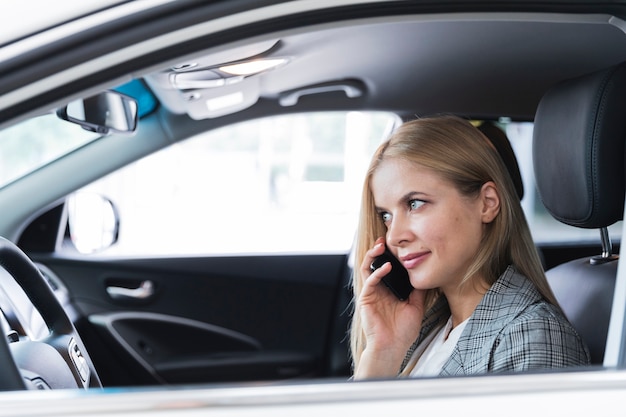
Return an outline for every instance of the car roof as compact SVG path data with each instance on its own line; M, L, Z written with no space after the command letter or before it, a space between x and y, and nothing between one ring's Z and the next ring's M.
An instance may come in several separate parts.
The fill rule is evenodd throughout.
M322 25L305 33L292 32L278 36L266 55L291 59L286 65L263 75L259 95L266 100L279 100L291 91L326 83L340 86L352 82L362 85L363 95L355 100L346 100L345 94L336 94L333 104L340 109L343 105L398 112L406 117L445 112L480 118L507 116L515 119L532 120L538 102L546 89L557 82L616 64L626 59L626 41L621 20L609 15L590 15L568 16L560 14L524 13L437 13L427 15L413 14L347 21ZM163 83L150 84L174 111L190 110L189 101L179 95L166 95L172 88L166 76ZM220 64L220 52L202 57L205 65ZM167 70L168 77L175 74L177 70ZM240 58L246 58L244 46Z
M92 0L88 2L77 2L69 0L64 0L52 2L45 0L29 0L20 2L12 2L11 7L3 8L0 17L0 25L3 29L0 33L0 45L8 44L17 40L55 27L75 19L95 13L125 2L121 0Z
M323 107L392 110L405 117L442 112L485 118L505 116L522 120L531 120L538 101L547 88L559 81L613 65L626 59L626 3L622 1L597 3L583 2L500 2L486 5L473 2L439 2L435 5L419 1L356 2L344 0L340 2L256 2L255 11L237 4L222 6L231 15L202 23L201 18L216 11L208 5L191 2L184 7L166 2L151 1L114 23L103 23L88 30L59 39L25 56L0 55L8 74L0 82L0 92L8 92L0 100L0 119L6 121L37 104L54 108L74 90L83 95L74 77L89 66L98 66L103 86L129 81L131 75L164 70L166 82L150 82L167 108L175 114L189 112L189 97L171 88L167 81L174 65L200 59L206 67L258 55L289 57L289 63L260 77L259 105L215 122L221 124L270 112L285 93L325 83L358 82L365 92L355 100L346 100L340 89L328 100L319 95L303 101L292 110L309 110ZM40 95L31 83L27 89L19 87L42 77L42 90L58 87L42 101L35 99ZM47 62L43 76L32 62ZM113 30L125 40L102 37ZM145 24L146 15L154 20L155 24ZM24 42L15 42L14 50ZM271 49L263 46L273 42ZM117 7L130 7L125 3Z

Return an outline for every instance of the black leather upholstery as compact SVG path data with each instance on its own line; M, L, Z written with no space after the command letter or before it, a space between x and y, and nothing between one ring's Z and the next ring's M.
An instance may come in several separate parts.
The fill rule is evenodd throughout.
M548 210L557 220L570 225L586 228L599 228L611 225L622 218L624 197L624 139L626 135L626 64L596 73L564 82L552 88L541 100L535 117L533 153L538 190L542 200Z
M540 102L535 118L533 156L539 194L548 211L558 220L566 224L583 228L606 228L623 217L625 185L624 170L624 144L626 136L626 65L623 64L606 70L563 82L549 90ZM548 280L564 312L589 347L592 363L601 365L604 355L618 262L609 260L594 265L587 257L562 264L547 271Z
M520 200L522 200L524 193L524 187L517 159L511 145L506 133L492 122L486 121L479 126L478 128L490 141L495 147L507 168Z
M582 258L562 264L547 271L548 280L565 314L586 343L589 349L592 364L602 364L604 357L617 270L617 261L601 264L592 265L589 258Z

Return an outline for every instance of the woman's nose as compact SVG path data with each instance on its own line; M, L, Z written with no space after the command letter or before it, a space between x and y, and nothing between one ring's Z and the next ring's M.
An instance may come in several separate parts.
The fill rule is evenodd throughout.
M399 215L401 216L393 216L393 217L388 227L386 239L388 244L395 246L400 246L405 242L410 241L413 235L411 230L409 226L408 220L405 216Z

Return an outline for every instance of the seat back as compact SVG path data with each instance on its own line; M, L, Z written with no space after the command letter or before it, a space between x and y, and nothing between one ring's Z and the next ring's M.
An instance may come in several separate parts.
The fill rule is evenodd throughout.
M570 261L546 271L547 278L565 314L589 347L592 363L601 365L604 355L617 269L617 256L612 253L607 227L622 219L624 207L625 186L624 169L624 143L626 136L626 123L623 115L626 110L626 65L622 64L605 70L560 83L549 90L541 100L536 113L533 137L533 159L539 194L549 213L562 223L581 228L598 228L601 232L602 253L596 256Z
M504 163L512 180L518 196L521 201L524 196L524 188L518 162L510 142L505 132L494 124L493 122L485 121L478 128L494 146Z

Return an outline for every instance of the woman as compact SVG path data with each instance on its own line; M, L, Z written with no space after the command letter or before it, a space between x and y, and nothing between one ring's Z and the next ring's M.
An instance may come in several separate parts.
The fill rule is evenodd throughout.
M420 119L403 124L376 152L365 180L357 244L354 286L356 303L351 332L351 344L355 379L379 377L430 375L459 375L584 365L589 364L589 355L581 339L562 314L547 282L514 186L504 164L493 146L479 130L460 118L447 116ZM410 282L414 289L405 301L401 301L380 282L392 267L388 262L373 272L370 267L375 258L383 254L386 246L408 271Z

